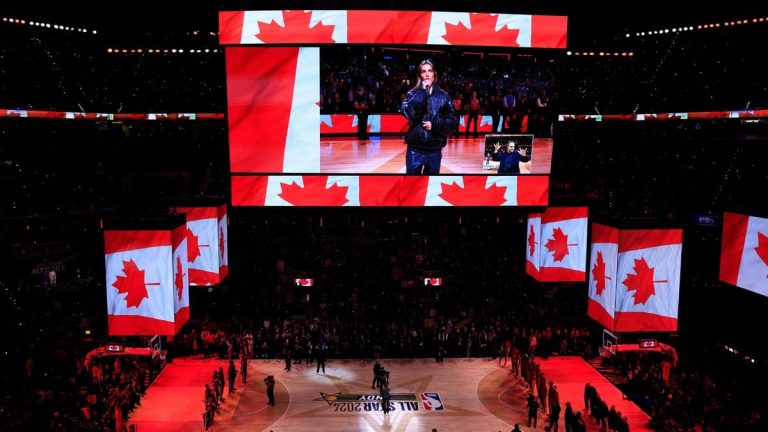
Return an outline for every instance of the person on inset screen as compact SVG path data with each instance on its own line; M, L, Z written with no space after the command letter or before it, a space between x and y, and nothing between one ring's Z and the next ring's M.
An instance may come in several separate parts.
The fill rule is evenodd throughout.
M437 73L431 61L425 60L419 64L417 82L414 88L408 92L402 105L401 112L406 118L409 124L408 131L405 136L405 141L407 145L406 160L406 174L439 174L442 155L441 150L447 143L448 137L458 130L458 120L449 94L437 85Z
M468 106L468 117L466 125L466 136L469 136L470 130L470 125L474 122L473 136L478 136L478 121L480 109L480 101L476 91L472 91L472 94L469 101Z
M549 104L549 98L547 97L546 90L542 90L536 97L535 102L535 128L534 133L538 132L538 136L546 137L550 137L552 128L551 115Z
M505 150L501 151L501 146L498 142L494 144L494 159L498 159L499 163L498 174L520 174L519 162L527 162L531 160L526 154L525 148L517 152L515 141L511 139L507 144L507 145Z
M500 132L500 126L504 127L503 126L503 122L504 116L503 117L504 108L502 102L502 96L498 95L491 95L489 100L488 107L488 112L492 119L492 129L491 133L495 134Z
M517 99L512 88L506 88L506 94L502 98L502 130L505 132L519 132L519 126L514 124L518 121L515 117L515 112L517 105Z
M353 104L356 112L357 112L358 124L358 138L362 140L368 140L368 115L372 105L370 97L366 89L363 85L359 85L356 90L356 93Z

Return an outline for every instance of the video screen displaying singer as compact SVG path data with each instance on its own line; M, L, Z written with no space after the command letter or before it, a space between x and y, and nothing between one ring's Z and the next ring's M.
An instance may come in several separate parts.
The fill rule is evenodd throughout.
M553 117L551 106L557 95L558 56L551 52L529 51L523 55L497 48L428 47L325 46L317 47L227 47L227 61L231 167L232 173L286 174L490 174L485 135L497 133L514 134L526 133L534 137L527 158L535 151L537 157L518 174L549 174L552 149L550 134ZM422 79L425 69L431 69L431 76Z

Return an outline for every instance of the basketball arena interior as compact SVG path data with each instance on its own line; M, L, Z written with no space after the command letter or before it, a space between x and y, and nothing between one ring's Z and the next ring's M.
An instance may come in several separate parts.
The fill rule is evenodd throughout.
M5 335L0 354L0 430L69 432L296 431L768 431L768 352L762 319L768 307L768 178L768 78L763 67L768 11L756 4L678 5L654 1L633 4L511 1L291 1L277 2L17 2L0 6L0 315Z

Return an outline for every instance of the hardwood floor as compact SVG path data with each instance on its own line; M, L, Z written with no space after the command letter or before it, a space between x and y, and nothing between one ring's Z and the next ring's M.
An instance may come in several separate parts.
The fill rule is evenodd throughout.
M372 136L370 140L362 141L346 137L336 138L322 138L320 168L322 173L347 174L368 174L372 173L405 174L405 156L406 146L400 136ZM484 137L461 137L451 138L444 150L440 174L497 174L495 169L483 169ZM528 174L549 174L552 160L553 146L552 138L535 138L533 145L533 155ZM525 173L526 168L522 167Z
M248 382L244 387L237 379L237 390L222 403L213 426L213 431L322 431L345 432L374 431L431 431L434 427L439 431L510 431L516 423L524 430L544 430L545 416L540 413L538 428L527 428L526 390L522 381L512 376L509 366L501 367L498 360L482 359L448 359L438 364L432 359L412 359L382 360L382 365L390 371L391 413L383 415L378 391L371 389L373 361L359 360L332 360L327 363L326 373L316 373L315 365L294 365L290 372L284 371L284 362L277 360L255 360L250 362ZM128 423L136 426L136 432L174 432L203 430L201 417L203 389L210 380L212 371L220 366L227 370L226 361L179 359L168 365L151 387L142 401L142 405L130 418ZM550 376L565 388L583 389L583 379L598 383L601 376L582 359L570 357L542 366L546 373L553 364L563 376L550 372ZM275 375L276 381L276 407L267 406L264 381L266 375ZM579 375L566 381L568 370L579 370ZM576 409L582 409L577 393L573 404ZM597 430L594 424L589 424L589 431Z

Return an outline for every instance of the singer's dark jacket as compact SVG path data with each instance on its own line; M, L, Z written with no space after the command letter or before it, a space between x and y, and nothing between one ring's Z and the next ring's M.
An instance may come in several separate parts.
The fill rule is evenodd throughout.
M450 96L436 84L433 84L431 95L424 89L413 89L408 92L401 108L401 113L407 118L409 125L408 131L405 136L405 141L408 147L424 151L441 150L447 143L448 136L456 132L458 127L458 120ZM430 132L424 129L421 121L429 121L433 124Z

